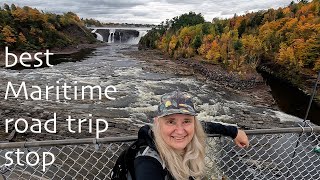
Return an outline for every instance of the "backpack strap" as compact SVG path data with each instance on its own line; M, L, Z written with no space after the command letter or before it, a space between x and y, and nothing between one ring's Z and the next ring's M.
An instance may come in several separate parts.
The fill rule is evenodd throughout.
M134 161L137 155L140 156L150 156L158 160L164 169L165 169L165 165L162 161L157 151L153 141L153 134L150 127L146 125L146 126L141 127L138 133L138 139L134 142L127 148L123 151L120 154L110 174L111 176L111 180L127 180L128 178L129 173L132 179L133 180L135 180L135 176Z
M130 146L120 153L120 154L117 160L116 161L114 166L110 174L111 180L127 180L128 178L129 173L130 175L132 180L135 180L134 164L134 160L136 155L140 149L140 147L143 147L144 142L140 140L137 140L130 145Z
M165 163L162 160L158 152L151 148L151 147L148 146L144 148L141 148L141 150L139 150L135 158L142 156L147 156L155 158L158 162L160 162L161 165L163 169L167 168L165 167Z

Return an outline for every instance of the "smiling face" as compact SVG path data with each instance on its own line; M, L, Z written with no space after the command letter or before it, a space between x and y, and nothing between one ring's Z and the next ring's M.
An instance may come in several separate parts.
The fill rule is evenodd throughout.
M161 137L168 146L178 151L183 151L188 144L189 144L192 139L194 135L195 125L195 120L194 116L181 114L174 114L159 118L157 119L157 123L159 123Z

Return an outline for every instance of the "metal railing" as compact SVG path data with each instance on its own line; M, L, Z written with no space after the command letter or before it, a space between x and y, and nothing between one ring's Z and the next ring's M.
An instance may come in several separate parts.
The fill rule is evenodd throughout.
M250 140L250 147L245 149L241 149L235 146L230 138L217 135L208 135L207 142L207 152L206 156L207 174L206 179L295 179L320 179L320 153L317 152L316 148L320 143L320 126L306 127L274 129L246 130ZM120 137L97 139L82 139L29 142L0 143L0 179L89 179L109 179L110 172L119 154L135 140L135 136L128 137ZM43 170L43 164L50 160L43 161L43 152L50 152L55 155L55 159L54 163ZM22 165L18 165L17 160L18 154L12 153L7 158L5 155L8 151L17 152L18 150L22 151L19 158ZM40 155L38 157L33 154L28 156L29 152L36 152ZM11 158L14 162L9 166L3 165L9 163ZM26 165L27 161L35 166ZM40 163L35 164L36 160Z

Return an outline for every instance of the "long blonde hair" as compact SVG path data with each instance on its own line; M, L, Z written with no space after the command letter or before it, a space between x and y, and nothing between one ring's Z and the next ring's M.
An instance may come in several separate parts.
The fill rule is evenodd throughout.
M205 172L205 164L204 160L205 156L206 134L205 134L201 124L195 117L194 121L195 131L194 136L190 142L185 149L185 153L181 155L180 153L175 151L165 143L160 133L161 129L160 128L159 123L154 123L153 130L155 139L155 143L162 161L164 162L168 170L174 178L178 180L185 179L189 179L189 175L198 180L202 178ZM161 121L160 117L157 121Z

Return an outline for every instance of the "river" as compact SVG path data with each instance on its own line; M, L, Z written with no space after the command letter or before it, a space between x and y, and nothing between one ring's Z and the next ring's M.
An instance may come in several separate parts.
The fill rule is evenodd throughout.
M285 127L293 126L295 122L302 122L301 118L296 117L262 104L258 105L253 105L254 97L247 97L243 94L217 83L189 75L183 75L167 70L164 66L162 72L152 71L152 68L145 68L157 66L146 61L142 58L138 59L127 54L138 52L136 45L116 44L110 45L84 51L72 55L56 56L51 60L56 62L53 67L43 67L35 69L26 69L19 67L12 69L0 69L1 82L0 91L1 99L0 108L1 128L4 129L4 120L10 118L25 118L30 122L32 118L39 118L42 122L53 117L53 113L57 113L57 134L45 133L37 134L31 133L17 134L15 140L40 140L74 138L95 137L94 133L88 133L90 123L84 122L81 127L82 133L71 133L68 129L65 119L69 115L74 118L85 119L106 119L109 124L108 130L99 137L114 136L122 136L136 134L138 128L146 123L151 123L160 97L164 93L176 90L186 91L193 95L197 111L199 112L198 119L206 121L214 121L237 125L245 129ZM4 101L8 81L12 83L17 88L24 81L28 89L32 85L42 87L65 83L80 86L99 86L103 88L112 85L119 91L111 95L117 100L110 100L106 98L92 100L88 99L81 100L81 98L69 100L63 99L55 100L56 96L52 91L47 100L25 100L23 96L16 99L11 96ZM290 150L287 154L291 153L291 146L295 145L291 137L283 136L279 141L277 137L275 142L267 142L277 147L266 151L277 150L272 156ZM261 141L267 149L266 141L258 136L250 142L256 145L250 152L254 154L265 155L266 150L256 144ZM79 156L83 151L82 146L78 147L79 152L68 156L69 163L73 163L72 159L77 159L78 163L74 163L72 167L77 169L77 165L88 161L87 157L83 154L83 162L79 160ZM245 152L237 162L236 166L242 168L247 171L248 163L261 163L250 159ZM66 167L52 166L53 172L63 171L65 177L73 177L72 172L66 170L70 168L67 163ZM229 162L235 162L229 160L231 156L227 155L223 159L222 168ZM302 153L297 155L308 162L305 163L315 162L313 159L304 158L306 154ZM253 174L258 173L260 169L250 166L248 170ZM1 142L9 135L0 130ZM233 147L232 143L224 147L227 153ZM71 128L75 130L80 127L74 122ZM239 171L235 173L231 171L230 176L239 176ZM70 91L69 97L74 97L75 91ZM96 176L97 172L93 171L86 172ZM33 173L32 168L30 172L35 176L42 173ZM56 159L65 160L65 155ZM61 151L70 151L67 147ZM107 178L104 174L97 176ZM59 97L65 96L60 92ZM94 147L86 147L89 149Z
M293 86L293 85L278 78L273 77L267 74L268 73L261 72L262 75L270 87L272 91L271 92L273 97L276 101L278 106L281 110L285 112L301 118L304 119L307 111L311 96L306 95L303 91ZM320 125L320 106L313 101L311 104L307 119L314 123L318 125Z
M109 130L100 137L111 135L124 135L135 134L138 128L144 124L152 121L160 96L164 93L176 90L186 91L194 96L199 119L206 121L215 121L228 123L247 128L262 128L286 126L292 122L301 121L301 119L263 105L255 106L239 94L216 83L190 76L176 75L171 72L154 72L146 70L144 66L154 66L141 59L132 58L124 52L137 51L137 45L121 44L111 44L109 45L67 56L55 56L54 60L56 64L52 67L43 67L35 69L26 69L22 68L8 69L0 68L1 84L0 93L2 97L0 119L11 118L38 118L44 120L52 118L54 112L57 113L58 125L58 134L47 133L37 134L25 134L22 139L26 137L38 140L49 139L62 139L68 137L91 137L95 135L87 132L89 123L82 123L82 134L71 133L67 130L65 118L69 115L78 119L91 118L103 118L109 122ZM35 85L41 87L64 83L71 84L77 83L77 86L97 85L103 88L112 85L116 87L117 92L112 95L116 100L103 99L99 100L80 99L76 100L54 99L35 101L30 99L26 100L22 97L16 99L11 96L8 100L4 100L7 85L9 81L17 87L24 81L27 86ZM74 96L74 92L70 92L70 96ZM49 94L49 98L56 95ZM73 127L76 128L76 122Z

